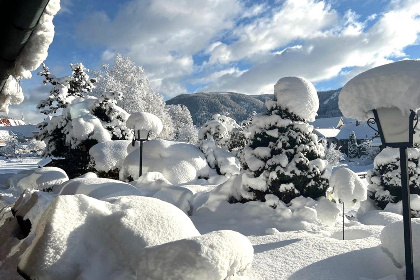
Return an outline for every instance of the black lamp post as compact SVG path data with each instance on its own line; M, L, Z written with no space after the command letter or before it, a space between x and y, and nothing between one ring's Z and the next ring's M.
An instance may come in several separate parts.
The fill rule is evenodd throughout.
M140 142L140 146L139 163L139 179L142 175L142 164L143 146L143 142L149 140L150 132L152 131L145 129L139 129L138 132L138 139Z
M414 280L412 241L411 219L410 196L410 192L408 180L409 176L407 166L407 148L413 147L413 133L418 121L417 114L412 111L409 115L405 115L396 107L390 108L379 108L373 110L374 120L370 119L367 124L376 123L381 139L383 145L390 147L399 148L400 152L401 184L401 189L403 208L404 239L405 253L406 279L409 280Z

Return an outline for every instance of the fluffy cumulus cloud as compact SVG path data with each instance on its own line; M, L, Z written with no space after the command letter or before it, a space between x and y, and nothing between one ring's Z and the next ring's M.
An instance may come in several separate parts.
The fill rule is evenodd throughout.
M192 73L194 68L193 55L206 47L212 39L220 35L222 31L231 29L235 25L235 20L241 9L241 4L236 0L222 0L218 1L208 0L197 1L187 0L174 1L170 0L155 0L151 1L135 0L121 6L120 10L112 18L106 13L101 11L95 12L78 25L77 34L87 41L102 44L109 48L102 57L112 58L112 50L122 52L139 63L147 70L150 79L156 83L161 89L165 89L167 95L172 96L181 92L169 92L172 90L185 91L185 89L173 83L184 76Z
M119 10L113 15L102 11L93 12L78 25L76 34L87 42L107 47L101 59L110 61L116 52L129 56L145 68L153 85L168 98L186 92L186 85L201 87L205 91L234 91L253 94L272 93L274 83L282 76L302 76L316 83L339 77L342 83L364 70L393 60L405 58L404 48L418 43L420 28L420 2L416 0L389 0L382 9L361 17L356 10L342 9L332 1L307 0L261 1L229 0L182 0L178 1L166 0L134 0L121 5Z

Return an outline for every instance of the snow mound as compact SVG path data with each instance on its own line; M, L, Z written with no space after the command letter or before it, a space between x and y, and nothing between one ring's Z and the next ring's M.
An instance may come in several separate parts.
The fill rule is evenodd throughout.
M319 101L316 89L312 83L304 78L300 77L283 77L275 84L274 89L275 100L276 100L278 105L284 108L286 108L293 113L307 121L314 121L319 107Z
M140 192L142 196L147 196L157 198L164 201L172 204L184 211L186 213L190 213L191 211L194 195L192 191L184 187L174 186L168 181L165 178L162 173L156 172L148 172L135 181L129 183L137 188Z
M200 236L176 241L153 247L149 247L142 251L137 271L137 275L141 275L147 279L153 279L158 280L162 279L169 280L183 279L185 280L206 279L211 280L228 279L233 276L243 276L251 266L254 251L251 243L246 237L237 232L224 230L213 232Z
M419 77L420 69L420 60L404 60L373 68L356 76L352 79L342 88L339 98L339 108L345 117L366 120L370 117L369 112L373 109L380 108L397 107L405 114L409 114L410 109L413 110L420 108L420 81Z
M58 279L62 280L85 279L141 279L134 276L140 262L141 251L146 247L158 245L176 240L198 236L198 232L189 218L180 210L172 205L153 198L134 196L120 197L104 202L82 195L73 195L71 196L58 196L49 206L43 214L36 230L36 236L32 243L22 256L18 267L21 272L32 279Z
M390 212L379 210L371 210L357 217L359 222L366 225L380 225L385 226L390 224L394 222L400 221L402 220L402 216L398 214Z
M195 146L191 144L180 142L157 139L144 142L143 153L143 173L152 172L160 172L171 183L176 185L191 182L201 177L208 176L212 172L202 152ZM139 174L139 147L127 156L120 171L120 180L126 180L131 176L133 179L137 179Z
M55 167L44 167L33 170L26 170L12 176L7 180L6 185L11 188L22 190L27 189L43 189L50 188L54 186L59 185L65 182L69 179L65 171L59 168Z
M398 221L385 226L380 235L380 239L382 244L382 247L386 249L388 253L394 261L398 263L401 267L405 267L405 252L403 232L403 221ZM413 252L414 274L416 275L420 275L420 251L415 249L420 248L420 219L411 219L412 233L412 247L414 248Z
M53 190L55 194L62 195L67 195L82 194L98 199L102 200L107 198L119 196L126 196L141 195L141 192L131 185L120 181L110 179L100 178L76 178L72 179L58 187Z
M131 114L126 123L127 127L134 129L134 130L136 134L138 130L146 130L151 131L152 135L156 136L160 134L163 128L163 125L161 120L155 115L150 113L144 112L137 112Z
M337 201L344 203L349 207L353 207L356 202L363 201L367 199L367 187L362 181L356 173L347 168L338 168L332 175L330 179L330 187L333 188L332 197Z
M336 203L334 203L325 198L321 198L315 208L317 213L317 217L320 222L326 225L330 226L334 226L337 221L339 217L340 211Z
M89 150L89 153L94 162L94 166L97 171L107 172L116 168L120 168L122 165L126 157L134 148L129 140L116 140L112 141L102 142L95 145Z

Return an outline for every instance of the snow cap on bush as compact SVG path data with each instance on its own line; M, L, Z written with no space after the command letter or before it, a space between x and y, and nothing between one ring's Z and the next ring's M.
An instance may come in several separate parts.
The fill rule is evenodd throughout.
M137 112L131 114L126 123L127 127L132 128L136 132L139 130L148 130L152 132L152 134L156 136L160 134L163 128L163 125L161 120L155 115L150 113L144 112Z
M357 202L359 202L367 199L367 189L356 173L347 168L340 168L331 175L330 181L330 185L333 189L332 196L336 201L340 201L344 203L349 206L353 206Z
M300 77L283 77L275 84L274 89L275 100L277 100L277 104L282 107L287 108L291 112L302 118L307 121L314 121L319 107L319 101L316 89L312 83L304 78Z
M410 110L417 110L420 106L420 60L404 60L373 68L358 75L345 84L339 96L339 107L344 116L361 120L365 120L369 118L369 112L373 109L395 107L399 108L403 113L408 114Z

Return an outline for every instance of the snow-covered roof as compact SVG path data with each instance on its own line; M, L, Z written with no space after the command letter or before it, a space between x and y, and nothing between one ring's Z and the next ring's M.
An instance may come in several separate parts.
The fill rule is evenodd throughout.
M331 118L324 118L314 119L316 120L310 123L315 128L325 129L336 128L340 125L341 120L342 121L343 121L342 117L333 117Z
M340 130L341 129L332 129L334 128L328 129L320 129L316 128L318 129L314 129L314 133L324 138L333 138L337 136L339 134Z
M420 106L420 60L404 60L370 69L358 75L349 81L342 89L339 98L339 107L344 116L361 120L365 120L369 118L369 113L372 109L396 107L400 109L403 113L408 114L410 110L417 110Z
M34 132L39 132L39 130L36 125L21 125L17 126L6 126L0 127L0 131L2 130L12 132L18 136L18 138L30 138L34 137Z
M350 123L342 126L339 133L337 134L336 138L339 140L349 139L349 136L353 130L355 134L357 139L371 139L376 135L376 131L375 131L366 124L368 123L362 123L358 125L355 124L357 123Z
M0 118L0 126L16 126L25 125L25 122L22 120L13 119L5 118Z
M283 77L275 84L274 89L275 100L276 100L278 105L288 109L295 114L300 117L307 121L314 121L316 115L319 108L319 101L316 89L312 83L304 78L300 77Z

